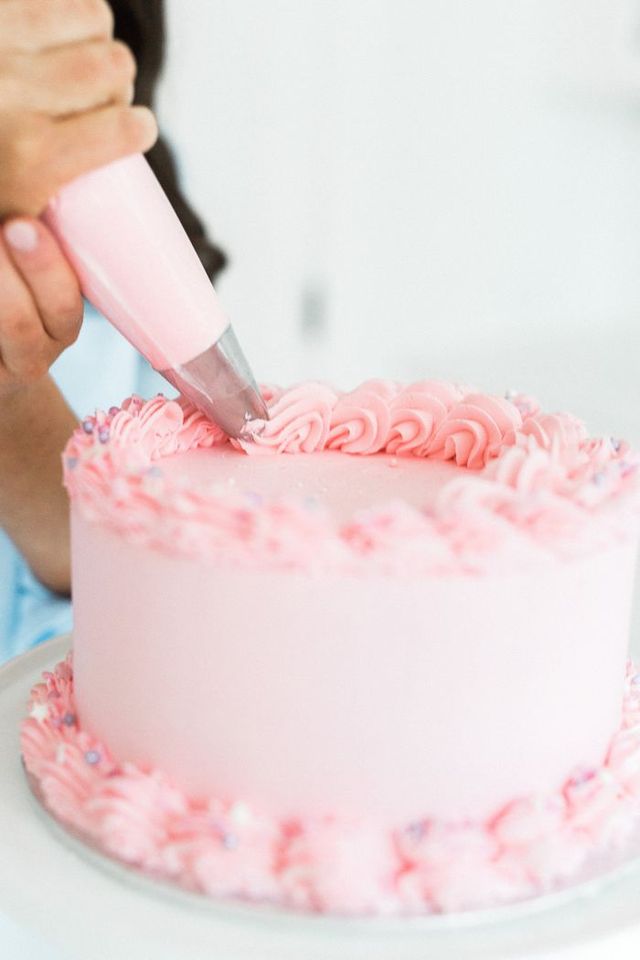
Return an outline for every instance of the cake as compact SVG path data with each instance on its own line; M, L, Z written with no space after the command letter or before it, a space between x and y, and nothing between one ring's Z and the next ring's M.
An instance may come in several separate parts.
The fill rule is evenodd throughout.
M315 382L265 391L271 418L247 441L232 441L185 400L135 398L83 420L64 453L65 482L71 497L74 619L73 655L34 687L22 732L23 759L34 790L54 817L108 855L194 891L305 910L353 915L406 915L482 908L540 894L572 879L591 857L627 843L640 813L640 677L627 661L639 497L638 458L623 441L589 437L583 423L568 414L546 414L525 394L494 397L437 380L404 385L376 379L346 393Z

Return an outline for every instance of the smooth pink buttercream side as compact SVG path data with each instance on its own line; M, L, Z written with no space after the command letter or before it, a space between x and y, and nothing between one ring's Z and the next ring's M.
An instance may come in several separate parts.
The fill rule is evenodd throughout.
M392 821L428 814L453 817L484 816L509 797L551 789L575 765L598 765L619 719L619 681L626 657L634 547L624 546L571 563L557 563L534 574L399 580L244 570L204 564L130 544L73 511L73 577L75 596L75 661L77 705L84 726L109 745L116 757L160 767L188 791L247 797L274 816L372 815Z

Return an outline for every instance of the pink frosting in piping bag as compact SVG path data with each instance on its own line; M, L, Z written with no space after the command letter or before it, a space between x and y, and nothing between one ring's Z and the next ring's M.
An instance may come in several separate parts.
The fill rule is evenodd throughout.
M65 186L48 206L44 218L59 238L81 281L83 293L159 371L174 368L191 361L218 340L229 324L209 279L167 198L145 159L140 155L132 155L91 172Z

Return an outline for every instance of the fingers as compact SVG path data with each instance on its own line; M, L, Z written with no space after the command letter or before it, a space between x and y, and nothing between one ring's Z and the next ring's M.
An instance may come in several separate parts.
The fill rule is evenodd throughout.
M3 48L35 52L46 48L81 42L90 39L110 37L113 29L113 15L107 0L20 0L0 0L0 36Z
M77 277L53 235L43 223L36 219L21 218L10 221L3 226L3 233L10 260L28 289L44 330L52 340L59 344L60 349L72 343L78 335L83 315L83 302ZM3 293L0 305L4 301Z
M0 241L0 395L5 387L11 389L32 383L41 378L64 348L77 337L82 317L82 301L76 278L52 235L43 224L26 217L4 224Z
M56 48L37 55L21 53L9 55L0 63L0 89L2 96L3 110L24 110L44 113L55 118L95 108L113 102L128 103L136 72L135 60L129 48L120 41L95 40L83 44Z
M55 188L51 194L64 184L85 172L130 154L147 151L157 139L158 131L155 119L151 111L145 107L115 105L58 121L54 124L51 133L49 174Z

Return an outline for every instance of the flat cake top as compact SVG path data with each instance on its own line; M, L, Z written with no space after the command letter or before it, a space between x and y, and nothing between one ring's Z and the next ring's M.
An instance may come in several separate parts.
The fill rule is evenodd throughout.
M319 383L304 383L287 390L264 388L271 420L256 425L253 441L233 441L184 399L168 400L160 395L146 402L137 396L84 420L67 445L64 457L65 484L83 517L106 525L130 540L172 553L256 566L358 573L437 575L516 571L575 557L635 536L640 492L637 455L623 442L610 438L590 438L583 423L568 414L544 414L533 400L522 395L490 396L436 380L405 385L376 379L343 393Z

